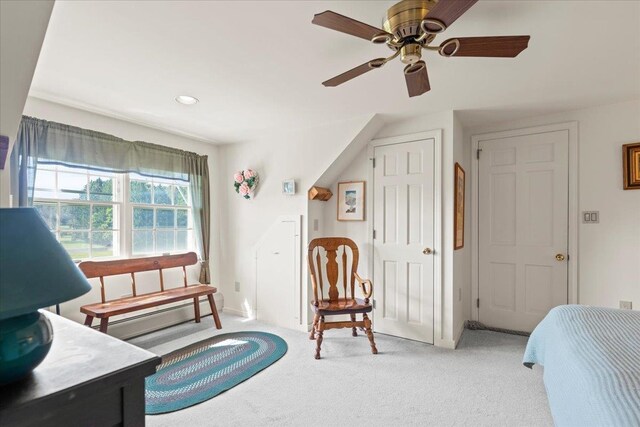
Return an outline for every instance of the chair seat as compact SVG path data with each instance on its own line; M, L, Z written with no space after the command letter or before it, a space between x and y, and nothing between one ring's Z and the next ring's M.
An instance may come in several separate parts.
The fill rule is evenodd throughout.
M337 315L344 314L367 313L372 312L372 305L359 298L353 299L340 299L335 301L325 300L321 300L316 308L312 301L311 305L315 313L319 315Z

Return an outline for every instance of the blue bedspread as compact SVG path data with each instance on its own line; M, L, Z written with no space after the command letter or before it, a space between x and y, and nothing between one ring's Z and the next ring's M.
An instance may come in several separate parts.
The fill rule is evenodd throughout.
M534 330L527 344L523 362L528 367L537 364L544 366L544 381L554 422L558 426L640 426L640 311L610 309L575 305L555 307Z

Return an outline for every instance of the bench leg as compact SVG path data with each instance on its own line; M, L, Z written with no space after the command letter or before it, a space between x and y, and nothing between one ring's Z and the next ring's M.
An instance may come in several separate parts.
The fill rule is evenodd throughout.
M214 295L211 294L207 295L211 309L215 324L217 329L221 329L222 328L220 320L214 300L213 296Z
M85 320L84 325L87 326L91 327L92 326L92 322L94 318L93 316L87 315L86 316Z
M108 322L108 318L101 318L100 321L100 332L105 333L107 333Z
M194 303L195 321L196 323L200 323L200 313L199 298L194 298Z

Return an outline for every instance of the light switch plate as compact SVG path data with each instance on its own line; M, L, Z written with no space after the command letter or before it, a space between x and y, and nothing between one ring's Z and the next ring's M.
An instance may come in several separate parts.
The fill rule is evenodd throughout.
M599 211L583 211L582 214L582 222L592 224L599 223Z

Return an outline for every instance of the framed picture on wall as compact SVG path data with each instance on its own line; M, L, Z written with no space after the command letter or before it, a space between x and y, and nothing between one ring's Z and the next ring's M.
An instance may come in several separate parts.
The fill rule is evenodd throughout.
M348 182L342 182L338 183L337 214L337 221L364 221L365 217L365 181L350 181Z
M622 146L623 150L623 163L624 185L624 190L636 189L640 189L640 142L638 143L626 144Z
M454 249L459 249L464 247L464 219L465 205L464 207L465 199L465 171L456 161L455 166L455 176L454 180L455 190L454 213Z

